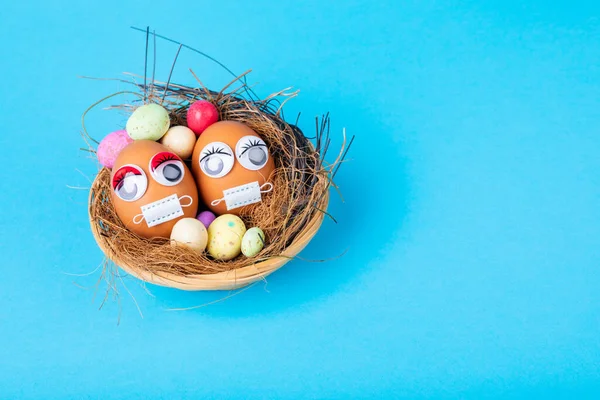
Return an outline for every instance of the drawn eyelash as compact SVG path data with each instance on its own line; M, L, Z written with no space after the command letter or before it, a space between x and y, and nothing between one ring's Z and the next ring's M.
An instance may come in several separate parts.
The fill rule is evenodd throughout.
M136 175L143 175L144 173L139 167L132 165L124 165L117 171L113 177L112 182L112 189L116 189L119 185L129 174Z
M180 161L180 159L174 154L170 152L162 152L155 154L151 159L149 164L149 168L151 172L155 171L157 169L163 164L169 161Z
M178 160L176 159L178 158L171 154L165 154L164 156L160 156L162 157L158 160L157 161L157 165L159 165L167 161L174 160Z
M118 187L121 182L126 178L128 173L133 173L133 172L126 169L120 169L122 170L118 171L113 179L113 189Z
M126 173L120 173L118 176L113 179L113 188L117 188L122 181L124 180Z
M239 157L240 157L250 149L254 147L258 147L263 146L261 147L266 147L266 144L262 143L259 139L254 139L256 140L251 140L247 143L242 146L243 151L240 153Z
M218 154L231 156L231 154L225 151L225 148L221 147L217 147L215 150L215 147L213 147L209 150L208 150L200 160L200 162L201 162L208 157L215 154Z

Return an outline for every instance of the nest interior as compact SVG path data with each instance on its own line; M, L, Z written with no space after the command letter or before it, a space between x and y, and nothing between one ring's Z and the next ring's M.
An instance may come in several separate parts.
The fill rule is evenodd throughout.
M262 202L246 208L240 216L248 227L260 227L266 234L266 245L257 257L251 258L241 256L226 262L211 259L207 254L199 254L180 246L173 246L168 239L144 239L130 232L117 217L111 200L110 169L101 168L90 191L89 210L90 222L101 247L108 258L117 264L153 273L164 272L181 276L218 273L244 267L279 256L318 213L326 213L328 191L349 147L344 144L334 163L326 164L324 160L331 143L329 136L329 115L316 119L316 134L312 141L295 124L287 123L283 117L283 104L297 94L282 91L260 100L242 79L245 74L233 81L219 92L206 89L198 79L199 86L195 88L171 83L154 82L149 85L126 81L136 86L136 101L111 107L131 112L139 105L150 102L161 104L169 111L172 125L186 125L186 116L189 105L196 100L203 99L212 102L219 110L220 120L234 120L244 123L254 130L265 140L276 165L272 180L274 191L264 197ZM98 142L88 135L84 125L84 137L92 153ZM237 82L239 87L230 91L226 91Z

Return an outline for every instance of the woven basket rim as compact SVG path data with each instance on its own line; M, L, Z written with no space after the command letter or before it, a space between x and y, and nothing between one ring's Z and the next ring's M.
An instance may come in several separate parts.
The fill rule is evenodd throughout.
M129 274L143 281L157 285L189 291L212 290L230 290L240 288L262 279L277 270L290 261L306 247L318 231L325 217L329 200L329 191L326 192L318 205L318 209L323 211L317 211L306 225L296 236L292 242L281 254L251 265L227 271L209 274L200 274L183 276L161 271L153 272L133 267L120 260L113 250L107 245L107 241L100 236L97 223L91 214L93 200L98 202L99 196L94 197L95 189L98 185L101 174L99 172L93 181L88 198L88 216L94 239L107 258L120 268Z

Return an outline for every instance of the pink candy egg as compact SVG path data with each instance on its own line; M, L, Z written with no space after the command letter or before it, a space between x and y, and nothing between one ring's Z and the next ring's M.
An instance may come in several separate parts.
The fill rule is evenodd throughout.
M130 138L126 130L118 130L107 135L98 145L97 154L98 159L101 165L108 168L112 168L119 153L128 145L134 141Z
M218 111L214 105L208 101L204 100L197 100L189 108L187 114L187 126L198 136L208 127L219 120Z
M209 211L204 211L200 213L199 213L197 217L196 217L199 221L203 223L206 228L210 227L209 226L216 218L215 214Z

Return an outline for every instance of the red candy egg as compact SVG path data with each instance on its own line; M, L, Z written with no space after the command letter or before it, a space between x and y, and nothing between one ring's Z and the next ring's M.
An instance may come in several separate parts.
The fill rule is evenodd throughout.
M204 100L198 100L189 107L187 114L187 126L198 136L207 128L214 123L218 121L219 118L218 111L214 105L208 101Z

